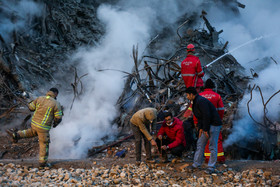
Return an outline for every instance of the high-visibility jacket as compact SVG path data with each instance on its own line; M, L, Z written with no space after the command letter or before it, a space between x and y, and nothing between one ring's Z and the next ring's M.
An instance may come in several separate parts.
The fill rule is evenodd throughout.
M134 114L130 120L130 121L133 125L137 126L149 141L153 138L146 127L147 126L152 125L152 129L155 130L156 126L157 110L154 108L145 108L138 111Z
M58 101L55 100L55 95L52 91L48 91L50 92L47 92L46 96L41 96L37 98L28 105L30 111L34 111L34 113L31 121L31 125L33 125L39 128L49 131L51 128L52 123L54 119L61 120L62 118L62 112L61 107Z
M165 119L163 122L161 128L160 128L158 133L157 136L162 135L162 136L166 135L167 137L168 142L170 142L168 145L170 149L171 149L180 145L181 143L184 147L186 146L186 142L184 133L183 122L179 119L175 117L173 119L173 124L170 126L167 125Z
M201 77L205 76L201 66L201 63L198 57L193 55L190 55L190 54L182 61L181 66L181 75L187 88L191 86L194 87L202 87L203 85L203 81Z

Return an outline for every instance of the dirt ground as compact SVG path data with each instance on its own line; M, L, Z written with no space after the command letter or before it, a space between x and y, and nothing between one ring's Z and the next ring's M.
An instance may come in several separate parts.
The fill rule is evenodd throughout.
M109 168L114 165L122 165L130 163L132 164L135 163L134 148L133 139L129 139L113 148L109 149L97 154L92 157L83 159L75 160L69 160L59 159L61 160L50 159L49 161L54 169L62 168L66 169L77 168L82 168L89 169L93 167L99 167L103 166ZM38 142L37 138L27 139L20 140L18 143L12 143L10 139L5 132L0 132L0 162L5 163L11 163L18 164L23 166L32 167L38 167ZM278 160L271 161L251 160L228 160L223 164L217 164L217 172L222 172L226 168L231 168L235 171L240 172L247 170L257 169L261 169L264 171L271 171L275 175L280 175L280 161ZM155 152L153 152L154 159L157 161L153 164L149 164L151 168L159 168L163 169L171 175L169 176L178 177L184 177L191 174L182 168L192 163L192 159L193 153L189 152L184 153L183 157L182 162L177 163L173 163L171 157L169 163L160 163L159 160L160 160L159 155ZM116 152L125 149L123 148L127 149L125 157L121 158L115 156ZM195 171L194 172L198 177L203 175L203 169ZM142 160L144 160L146 156L142 155ZM208 167L205 163L202 168Z

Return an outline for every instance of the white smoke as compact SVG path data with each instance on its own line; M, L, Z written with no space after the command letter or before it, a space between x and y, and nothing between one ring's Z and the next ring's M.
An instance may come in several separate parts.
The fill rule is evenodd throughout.
M18 1L12 0L4 0L0 2L1 6L0 11L0 33L5 40L10 40L11 38L11 34L14 30L15 31L25 32L25 29L31 26L31 22L34 16L40 16L42 13L43 8L42 4L39 3L32 0L22 0Z
M112 137L116 132L116 128L112 126L112 121L118 114L115 104L123 89L124 83L124 74L114 71L97 71L101 69L117 69L130 72L134 65L132 57L132 47L138 43L139 55L141 55L146 46L159 30L177 20L177 18L183 14L189 6L195 8L196 3L181 1L165 1L157 0L152 3L149 1L122 1L117 5L103 5L98 8L98 17L105 25L106 29L106 33L99 46L89 49L81 49L72 57L81 63L80 69L89 74L83 81L86 92L83 96L80 101L76 100L71 112L66 111L62 124L55 129L51 131L51 136L50 153L53 158L78 158L85 157L89 148L95 145L102 144L101 138L107 135ZM183 4L186 5L184 10ZM68 99L68 103L72 101Z
M272 57L280 64L280 47L279 49L280 39L279 35L280 27L279 19L280 13L276 8L280 6L280 2L271 0L267 1L256 0L258 1L247 1L241 2L246 5L246 9L240 9L240 17L229 13L225 13L220 9L213 8L209 15L209 19L220 29L225 31L220 35L225 39L223 40L229 41L229 51L247 42L263 36L263 38L255 41L233 52L232 54L237 60L242 65L247 69L248 75L251 75L250 68L252 68L259 74L258 78L253 80L250 84L255 84L259 86L263 92L264 102L266 102L272 94L280 89L280 82L277 77L280 73L279 64L277 65L269 58ZM249 116L247 109L247 103L250 98L250 91L243 98L239 105L239 113L242 114L240 119L234 122L233 131L224 144L225 147L231 145L236 142L254 136L258 139L257 126ZM250 104L250 111L255 120L263 124L263 106L260 95L259 90L253 90L253 98ZM269 103L267 107L268 111L267 116L273 121L279 120L279 108L280 98L277 94Z

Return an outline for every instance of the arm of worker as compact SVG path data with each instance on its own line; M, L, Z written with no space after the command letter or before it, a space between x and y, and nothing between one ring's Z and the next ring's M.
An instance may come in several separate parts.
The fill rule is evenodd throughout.
M144 134L146 138L150 141L152 140L152 136L151 135L147 129L145 125L146 124L140 123L139 126L140 131Z
M183 143L185 137L184 134L183 128L179 128L176 133L175 139L172 143L168 144L168 147L171 149L178 146Z
M198 77L203 77L204 75L204 73L202 69L200 60L199 59L197 65L196 70L197 74L198 72Z
M201 123L202 130L205 132L209 132L210 128L210 120L211 118L210 109L207 103L205 102L201 102L198 106L200 111L201 111L202 116Z
M219 98L217 108L218 113L222 121L224 114L224 105L221 97L219 95Z
M29 110L31 111L35 111L36 109L36 105L38 98L34 99L36 100L31 101L28 105Z
M54 109L54 122L53 126L54 128L59 125L59 124L62 120L62 118L63 114L62 109L59 103L58 102Z

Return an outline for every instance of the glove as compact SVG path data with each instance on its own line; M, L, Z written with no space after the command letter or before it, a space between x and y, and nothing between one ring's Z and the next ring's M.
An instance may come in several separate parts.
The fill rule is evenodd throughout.
M63 120L61 119L55 119L53 124L53 128L56 128L54 127L58 126L58 124Z

